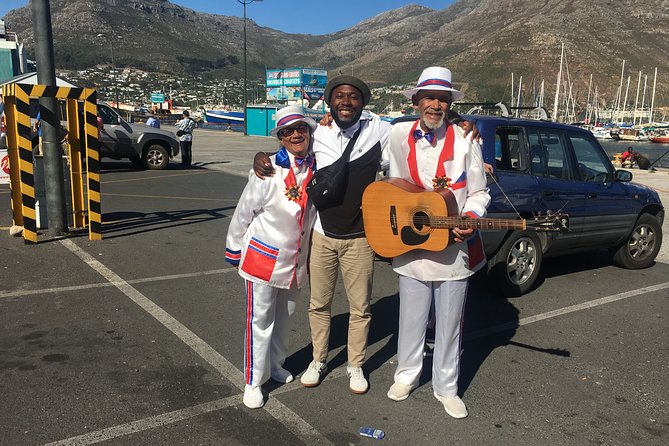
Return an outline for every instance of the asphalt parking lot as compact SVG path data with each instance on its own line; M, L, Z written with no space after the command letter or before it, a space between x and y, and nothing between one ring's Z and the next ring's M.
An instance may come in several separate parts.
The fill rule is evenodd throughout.
M449 418L431 392L429 356L420 385L405 402L393 402L386 397L395 366L397 311L396 277L385 262L377 261L374 284L373 319L366 370L371 390L363 396L350 394L345 374L347 307L341 286L336 292L329 362L331 371L321 386L307 390L298 383L266 385L269 396L265 408L251 411L241 403L244 311L243 282L224 261L224 237L255 148L272 150L274 140L199 132L194 142L194 169L183 170L174 165L160 172L133 170L127 162L104 162L102 178L103 241L94 242L79 234L30 246L4 232L0 237L0 393L0 445L74 445L99 443L113 445L394 444L530 445L543 444L665 445L669 440L668 340L669 314L669 264L663 256L652 268L633 272L614 267L604 252L545 260L539 288L520 298L502 299L481 276L472 281L467 305L460 388L471 415L462 421ZM297 376L305 370L312 356L306 312L308 293L304 291L294 320L287 368ZM0 186L0 227L6 229L10 223L8 187ZM380 441L359 436L362 425L382 429L387 435ZM669 191L669 180L658 175L659 187Z

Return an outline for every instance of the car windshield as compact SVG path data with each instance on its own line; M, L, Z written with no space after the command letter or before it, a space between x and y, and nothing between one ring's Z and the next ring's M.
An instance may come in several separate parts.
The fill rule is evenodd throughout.
M105 125L113 125L118 124L118 117L114 111L109 108L105 106L99 105L98 107L98 111L102 120Z

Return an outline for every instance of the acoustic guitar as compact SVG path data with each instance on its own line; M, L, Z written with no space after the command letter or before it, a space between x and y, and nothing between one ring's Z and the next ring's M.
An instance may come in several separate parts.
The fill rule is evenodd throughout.
M467 218L460 217L455 198L450 190L427 191L405 180L398 178L388 178L371 184L365 189L362 199L362 208L365 233L370 246L380 256L391 258L415 249L438 251L444 250L452 239L452 228L491 230L511 229L516 230L559 231L568 229L568 216L560 213L536 216L531 219Z

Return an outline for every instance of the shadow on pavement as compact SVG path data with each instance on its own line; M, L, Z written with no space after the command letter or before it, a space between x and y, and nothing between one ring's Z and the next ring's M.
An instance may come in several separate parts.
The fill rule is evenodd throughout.
M459 386L459 393L463 394L468 388L479 369L489 356L496 348L511 345L553 355L568 357L570 352L562 348L530 345L518 342L512 340L519 324L519 311L508 299L500 297L486 287L485 281L477 277L470 282L465 314L463 352L461 363ZM369 347L386 339L386 344L369 356L364 365L365 373L370 374L388 362L397 352L397 328L399 313L399 297L397 293L377 299L372 305L372 320L368 341ZM329 349L330 351L345 347L347 343L349 312L332 317ZM312 359L312 345L308 344L286 359L286 367L293 372L301 373L307 368ZM347 363L347 349L343 348L333 357L328 359L328 369L333 370ZM420 380L420 386L430 382L432 375L432 358L428 354L424 361L423 371ZM479 330L501 326L506 328L487 335L479 335ZM345 299L344 291L335 295L335 299Z
M234 211L235 206L228 206L219 208L209 209L205 208L201 209L168 211L160 211L148 213L136 212L113 212L103 214L103 237L106 239L125 237L148 232L170 228L195 224L218 219L231 217L224 211Z

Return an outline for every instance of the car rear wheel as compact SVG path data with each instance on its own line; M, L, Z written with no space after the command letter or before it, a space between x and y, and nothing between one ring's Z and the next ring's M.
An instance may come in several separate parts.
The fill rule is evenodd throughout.
M645 268L651 265L657 256L661 246L662 240L662 229L657 218L649 214L642 214L638 219L626 242L619 246L614 253L613 258L614 263L619 266L628 269L638 269Z
M529 291L535 283L539 273L543 257L541 243L537 234L530 232L516 231L511 234L501 247L490 263L490 273L495 281L494 286L502 291L505 296L519 296Z
M147 168L151 170L161 170L166 168L169 162L169 155L167 150L163 146L159 145L152 145L145 151L144 156L144 162Z

